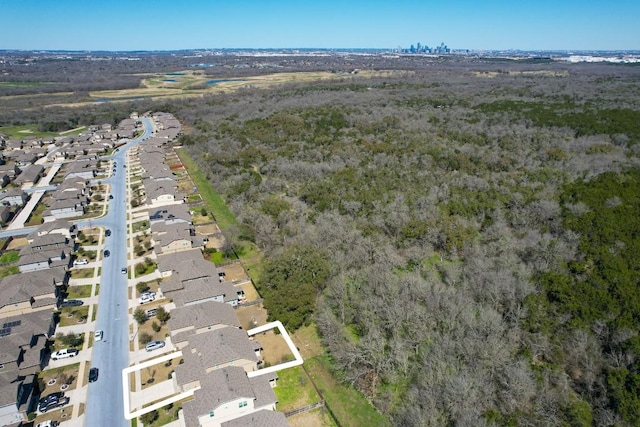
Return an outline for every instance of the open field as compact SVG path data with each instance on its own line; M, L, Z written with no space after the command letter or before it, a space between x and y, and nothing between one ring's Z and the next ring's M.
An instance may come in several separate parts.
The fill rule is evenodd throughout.
M280 73L267 75L217 79L198 71L188 70L183 72L168 74L161 73L145 74L140 87L132 89L106 90L91 91L86 95L79 96L71 92L59 92L44 94L12 95L2 97L6 102L6 109L32 110L43 107L85 107L105 103L111 103L135 101L143 99L157 101L195 97L199 97L209 94L217 94L251 88L267 88L288 83L300 83L318 81L340 80L345 78L345 74L337 74L321 71ZM361 71L358 75L368 77L384 77L397 74L397 71ZM50 134L40 135L32 133L36 136L50 136ZM213 84L208 84L209 81L217 81Z

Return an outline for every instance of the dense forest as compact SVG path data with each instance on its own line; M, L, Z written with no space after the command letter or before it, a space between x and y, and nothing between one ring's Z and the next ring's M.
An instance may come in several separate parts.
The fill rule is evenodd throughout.
M266 256L258 285L271 317L282 321L290 331L308 323L316 323L340 379L362 391L397 426L591 426L640 426L640 266L637 260L640 226L640 66L546 63L492 59L401 58L396 61L363 56L356 59L274 58L275 68L342 70L354 68L391 70L384 79L347 74L339 82L289 85L270 89L247 88L237 92L158 104L149 101L97 106L81 110L53 108L0 111L0 125L30 122L67 124L115 121L132 111L167 110L183 121L186 131L180 140L239 219L239 227L228 230L230 239L255 242ZM262 69L264 59L228 58L205 72L220 77ZM177 71L175 60L166 59L154 69ZM127 64L138 71L145 67Z
M315 321L341 378L359 389L397 425L640 425L640 311L638 245L640 194L640 68L596 65L476 64L434 64L430 67L372 81L351 75L339 83L289 86L270 91L249 91L174 105L174 111L191 129L182 141L242 223L232 238L252 240L263 249L266 259L259 286L271 317L283 321L290 330Z

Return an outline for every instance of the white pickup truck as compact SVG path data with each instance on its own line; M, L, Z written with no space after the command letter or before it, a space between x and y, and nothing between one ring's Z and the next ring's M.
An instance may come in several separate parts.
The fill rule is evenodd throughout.
M54 360L64 359L72 357L74 357L78 354L78 350L76 349L62 349L55 352L51 355L51 359Z

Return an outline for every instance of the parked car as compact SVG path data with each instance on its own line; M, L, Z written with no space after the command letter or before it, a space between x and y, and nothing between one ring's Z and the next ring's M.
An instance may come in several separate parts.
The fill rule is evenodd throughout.
M63 397L50 400L50 401L43 403L45 404L40 404L38 408L40 412L44 413L48 411L49 410L63 406L69 403L69 397L63 396Z
M146 315L148 318L153 317L155 317L157 313L157 308L153 308L153 309L146 310Z
M60 307L70 307L79 306L83 305L83 301L77 300L65 300L67 301L63 301L60 303Z
M57 360L69 358L74 357L80 352L76 349L62 349L55 352L51 355L51 359L53 360Z
M112 236L111 235L111 230L109 229L108 228L105 232L106 237Z
M110 252L109 250L105 250L104 253L104 257L108 257L110 256Z
M72 263L75 265L86 265L88 264L88 260L86 259L77 259Z
M122 268L121 271L122 274L127 274L127 268Z
M142 293L139 299L139 304L143 304L154 301L155 299L155 293Z
M94 339L97 343L97 341L101 341L103 337L103 331L101 330L96 330L94 333Z
M111 193L109 196L110 201L112 198L113 200L113 196Z
M41 397L38 403L40 405L47 403L52 400L57 400L61 398L65 395L65 393L60 391L61 392L55 392Z
M95 367L92 367L89 372L89 382L94 382L98 380L99 373L99 369Z
M36 427L57 427L59 426L59 422L54 420L47 420L37 424Z
M165 346L165 342L163 341L154 341L147 343L145 346L145 350L148 352L153 351L157 349L163 348Z

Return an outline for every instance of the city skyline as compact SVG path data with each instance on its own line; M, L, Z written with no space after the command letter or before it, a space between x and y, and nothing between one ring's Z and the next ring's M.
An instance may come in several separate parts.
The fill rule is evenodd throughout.
M378 0L341 2L330 0L319 3L300 3L290 0L279 0L269 3L249 0L216 4L202 0L183 3L142 0L134 4L121 0L88 4L80 0L62 0L54 3L41 0L0 0L0 8L6 18L0 30L0 49L45 50L104 50L108 51L255 48L407 48L418 42L437 47L443 41L450 49L492 50L640 50L640 33L634 20L640 12L640 3L622 0L608 2L548 1L524 1L515 6L504 1L490 1L483 3L459 0L445 4L407 0L392 3Z

